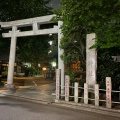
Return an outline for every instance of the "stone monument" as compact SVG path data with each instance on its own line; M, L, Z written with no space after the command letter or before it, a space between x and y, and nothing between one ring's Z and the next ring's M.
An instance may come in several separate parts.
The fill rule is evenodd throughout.
M87 34L86 45L86 83L87 83L89 88L94 88L94 86L96 83L96 77L97 63L97 53L95 48L90 49L90 47L94 45L95 43L95 37L96 37L95 33L90 33L92 34Z

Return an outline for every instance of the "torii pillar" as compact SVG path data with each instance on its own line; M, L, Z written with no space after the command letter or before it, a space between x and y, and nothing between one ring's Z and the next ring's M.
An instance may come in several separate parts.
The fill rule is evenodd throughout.
M47 15L49 16L44 16L33 18L26 19L14 21L6 22L0 22L1 27L6 28L12 28L12 31L9 31L9 33L2 33L2 36L5 38L11 38L11 45L10 49L9 64L8 70L7 85L6 83L5 87L10 89L13 88L14 88L13 82L14 70L15 57L16 49L16 45L17 37L22 37L29 36L40 35L53 34L57 34L58 32L58 69L62 70L61 71L61 94L64 95L65 84L64 75L64 63L62 59L60 58L61 54L63 54L64 51L61 49L60 48L60 41L62 37L63 36L61 32L61 28L60 28L62 24L62 22L60 21L58 21L58 26L54 26L53 28L43 29L38 29L38 25L42 24L51 23L50 19L51 20L55 15ZM29 31L22 31L22 32L17 30L17 27L25 27L29 25L33 27L33 29Z
M16 46L17 38L15 34L17 30L17 27L16 26L12 26L11 39L10 51L9 60L8 73L7 80L7 84L5 84L5 88L10 89L16 88L15 87L13 83L14 69L15 58L16 50Z
M62 59L61 60L61 56L64 52L64 50L60 48L60 41L63 36L62 33L60 26L61 27L63 23L62 21L58 21L58 69L62 70L61 71L61 95L64 95L65 91L65 86L64 88L65 84L65 76L64 67L64 63Z

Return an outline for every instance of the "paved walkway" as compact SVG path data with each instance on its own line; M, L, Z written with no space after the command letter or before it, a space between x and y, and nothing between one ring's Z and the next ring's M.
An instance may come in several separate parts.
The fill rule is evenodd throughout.
M28 82L30 83L25 82L23 86L17 86L15 90L7 90L3 88L0 89L0 96L11 96L21 98L25 98L33 100L39 100L49 102L54 102L55 100L55 81L51 80L48 80L40 78L40 80L41 80L39 84L41 85L37 85L35 79L39 79L37 78L29 78L30 79L34 79L31 81ZM31 85L30 82L32 83ZM27 79L29 79L27 78L25 78Z

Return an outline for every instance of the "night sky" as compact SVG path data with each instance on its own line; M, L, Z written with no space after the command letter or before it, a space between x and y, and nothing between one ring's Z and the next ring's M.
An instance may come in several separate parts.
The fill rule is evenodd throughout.
M60 7L59 3L60 5L60 0L51 0L50 4L49 5L55 9L59 9Z

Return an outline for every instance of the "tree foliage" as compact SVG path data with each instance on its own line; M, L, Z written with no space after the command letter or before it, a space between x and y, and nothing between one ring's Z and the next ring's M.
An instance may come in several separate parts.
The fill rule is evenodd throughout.
M119 0L113 0L108 2L107 0L90 0L92 1L86 0L87 1L81 0L75 0L77 1L71 0L61 0L61 3L62 9L58 11L56 11L57 16L56 19L63 20L63 22L62 31L64 36L61 43L61 47L67 52L64 54L67 54L65 58L68 62L70 58L70 55L72 60L72 55L75 53L82 55L83 59L86 57L83 57L84 52L83 52L85 48L85 44L86 34L90 33L94 33L93 32L97 34L96 43L96 45L92 47L103 48L105 48L120 47L120 2ZM73 57L77 60L78 60L78 57ZM72 52L71 50L72 48ZM67 58L68 56L68 60Z
M107 77L111 77L112 81L112 89L115 90L119 90L120 82L120 63L118 62L114 62L111 56L117 55L119 54L120 56L120 48L112 47L114 48L100 49L98 51L98 61L97 76L97 80L100 85L100 88L104 88L106 87L105 84L105 78Z
M38 66L38 64L42 64L40 65L43 66L47 63L48 63L49 58L48 55L49 47L50 47L49 43L48 43L50 39L49 36L37 36L35 37L26 37L22 39L19 38L18 41L19 47L18 45L17 51L17 55L20 59L22 61L32 63L32 64L36 69Z
M48 4L50 0L11 0L3 0L5 1L0 0L0 20L4 22L5 21L10 21L24 19L29 18L42 16L52 14L52 9L46 5ZM45 64L45 59L47 58L49 46L48 42L49 40L49 36L39 36L37 37L32 37L18 38L17 43L17 55L21 60L25 62L29 62L33 63L34 66L37 66L37 64L44 61ZM9 50L10 42L2 38L0 38L0 49L2 54L4 50L5 51L8 52ZM1 31L2 33L2 30Z
M51 14L51 8L46 6L48 5L46 4L48 4L50 0L11 0L13 1L9 0L0 0L0 20L3 21L11 21L16 20L29 18L41 16L47 15Z
M68 65L79 60L84 63L84 67L83 67L85 70L85 48L86 50L85 44L86 38L86 34L92 33L96 33L96 43L93 47L92 45L91 48L95 47L98 51L98 71L99 69L98 76L99 76L98 80L100 81L108 75L113 77L114 80L119 80L114 77L115 73L115 70L111 69L114 68L118 66L118 64L112 61L112 67L110 66L111 64L111 55L120 55L120 50L119 52L120 44L120 0L112 0L108 2L108 0L61 0L61 10L57 11L56 12L57 17L54 18L54 20L61 20L63 21L62 32L64 37L62 38L61 42L61 46L64 50L63 58L67 66ZM105 66L101 68L101 64ZM108 69L109 69L109 73L106 73ZM105 58L107 57L108 55L110 59ZM107 62L103 62L107 60L105 59L109 60ZM103 64L101 63L110 63L108 64ZM120 80L120 75L119 78Z

